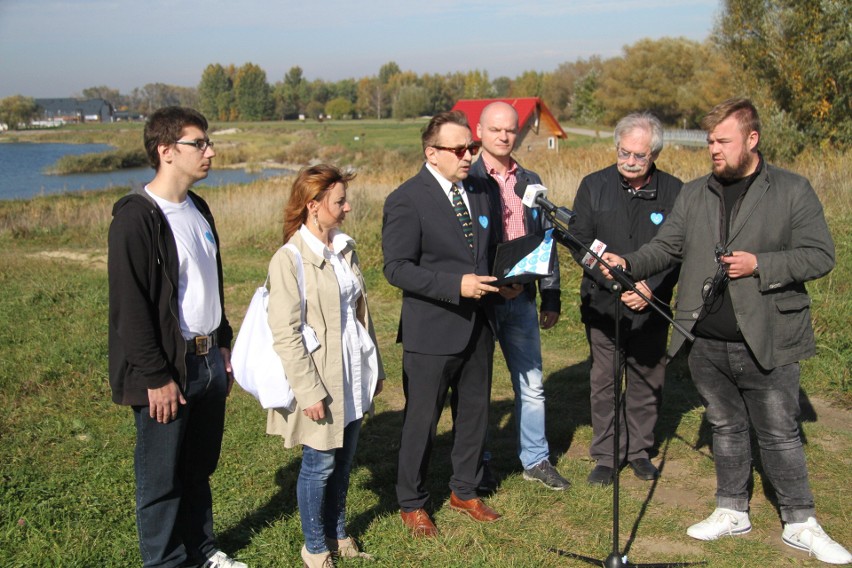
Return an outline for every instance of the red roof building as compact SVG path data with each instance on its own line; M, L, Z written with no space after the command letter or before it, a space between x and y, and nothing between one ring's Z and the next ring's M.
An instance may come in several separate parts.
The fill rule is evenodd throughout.
M515 149L516 153L542 148L558 150L558 140L568 137L556 118L541 99L537 97L522 98L474 99L459 100L452 109L461 111L466 114L475 140L480 140L476 135L476 127L479 122L479 118L484 107L493 102L501 101L509 104L515 108L519 116L519 131Z

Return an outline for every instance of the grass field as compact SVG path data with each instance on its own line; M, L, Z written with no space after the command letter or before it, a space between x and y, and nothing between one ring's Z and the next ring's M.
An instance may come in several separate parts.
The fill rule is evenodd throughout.
M107 313L106 236L112 204L123 190L0 202L0 339L3 350L0 391L0 566L120 567L139 565L134 516L132 463L134 428L130 410L111 404L107 381ZM347 560L342 566L585 566L560 552L605 558L611 549L611 489L590 488L584 481L591 467L587 347L578 314L579 271L563 258L563 315L556 328L543 333L549 438L556 467L575 485L558 494L524 481L515 455L512 393L502 358L496 357L490 444L502 485L487 502L505 516L499 522L481 526L447 508L451 431L447 411L433 458L430 486L440 538L428 541L410 539L399 520L394 488L399 431L402 422L401 349L394 342L400 301L381 274L380 221L383 197L416 169L417 122L372 130L358 121L307 126L318 146L340 145L340 163L355 155L345 142L363 129L367 143L376 140L375 156L385 148L398 148L393 166L364 162L352 187L353 211L343 228L358 240L388 379L373 416L365 422L354 469L349 504L349 530L376 561ZM715 490L709 430L681 356L670 366L657 438L661 480L642 483L626 471L622 476L620 546L632 562L705 561L710 567L821 566L781 543L779 517L758 462L753 487L751 534L704 544L686 537L685 528L713 511ZM852 190L846 156L805 156L790 168L809 176L823 201L837 246L838 265L830 275L810 285L819 354L802 365L803 435L820 521L834 538L852 547L849 471L852 460L850 369L851 358ZM251 397L236 387L229 402L222 459L213 480L216 523L223 548L254 567L297 566L302 539L294 491L301 453L264 434L265 414ZM233 325L238 326L254 288L263 280L270 255L280 244L280 213L292 179L283 176L247 185L200 190L215 213L223 241L227 308ZM581 176L612 161L611 149L602 143L524 159L544 176L554 202L570 205ZM277 159L265 133L246 126L220 137L223 160L230 148L251 148L234 163ZM707 170L706 154L693 150L665 149L659 166L687 180ZM274 136L309 137L296 125Z

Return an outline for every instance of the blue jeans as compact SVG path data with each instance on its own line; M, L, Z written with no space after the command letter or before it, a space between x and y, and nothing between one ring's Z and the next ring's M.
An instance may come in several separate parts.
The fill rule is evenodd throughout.
M524 469L529 469L549 458L549 449L545 434L545 399L543 383L539 317L535 301L525 290L515 298L495 306L497 325L497 335L510 375L515 397L515 416L519 457Z
M346 539L345 520L346 502L349 485L350 473L359 436L362 420L358 419L345 426L343 447L322 451L303 445L302 463L297 483L297 498L303 534L308 552L315 554L327 551L326 539Z
M216 469L220 453L224 424L227 379L220 351L216 347L205 356L187 355L187 386L184 394L187 404L179 406L176 419L164 425L149 417L149 406L133 406L136 428L135 470L136 484L136 515L140 551L144 567L174 567L182 565L186 559L197 560L213 554L217 548L213 531L212 500L209 478Z
M749 417L756 433L764 472L775 489L783 522L803 522L814 515L814 500L809 486L806 462L797 420L799 416L799 363L794 363L768 370L761 369L745 344L697 338L688 359L693 380L706 408L705 415L712 428L714 457L717 479L717 506L740 511L748 511L748 483L751 471L751 448L749 434Z

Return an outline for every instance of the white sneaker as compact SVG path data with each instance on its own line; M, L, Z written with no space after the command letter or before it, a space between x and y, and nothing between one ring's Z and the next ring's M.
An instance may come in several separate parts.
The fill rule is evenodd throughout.
M688 535L696 539L708 541L715 540L723 536L733 536L745 534L751 531L751 524L747 512L741 512L725 508L717 508L708 518L689 527L687 531Z
M248 568L247 564L234 560L221 550L219 550L208 558L207 562L203 566L206 568Z
M813 517L809 517L807 521L802 523L786 523L782 535L782 540L791 547L806 551L819 560L831 564L847 564L852 563L852 555L841 545L829 537Z

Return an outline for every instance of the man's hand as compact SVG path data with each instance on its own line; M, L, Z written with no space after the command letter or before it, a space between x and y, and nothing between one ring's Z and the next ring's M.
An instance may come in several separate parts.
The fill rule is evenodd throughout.
M514 299L516 297L524 290L524 286L516 283L517 284L505 285L500 287L499 290L500 295L505 299L508 300Z
M221 346L220 351L223 361L227 379L227 387L226 396L230 394L235 378L234 377L233 370L230 358L231 353L229 349L222 347Z
M730 256L725 256L721 257L721 261L727 265L728 276L732 279L753 276L754 269L757 264L757 260L756 255L743 251L733 251Z
M621 296L621 301L630 309L637 312L644 310L649 304L639 295L632 291L626 291ZM653 298L653 294L645 280L635 283L638 290L644 294L649 300Z
M173 380L162 387L155 389L148 389L149 411L150 417L160 423L166 424L175 419L177 416L179 405L185 405L186 401L177 384Z
M498 279L493 276L482 276L471 273L463 275L460 288L460 293L462 297L470 298L478 300L487 293L496 292L500 292L499 288L488 284Z
M626 269L626 261L621 257L612 253L606 252L600 257L608 264L614 266L620 266L622 269ZM599 263L598 266L606 278L610 280L614 279L610 272L603 263Z
M558 321L560 315L558 312L548 311L542 311L540 314L540 325L541 329L546 330L552 328Z
M325 418L324 401L320 399L320 401L303 410L304 415L308 418L314 421L318 421Z

